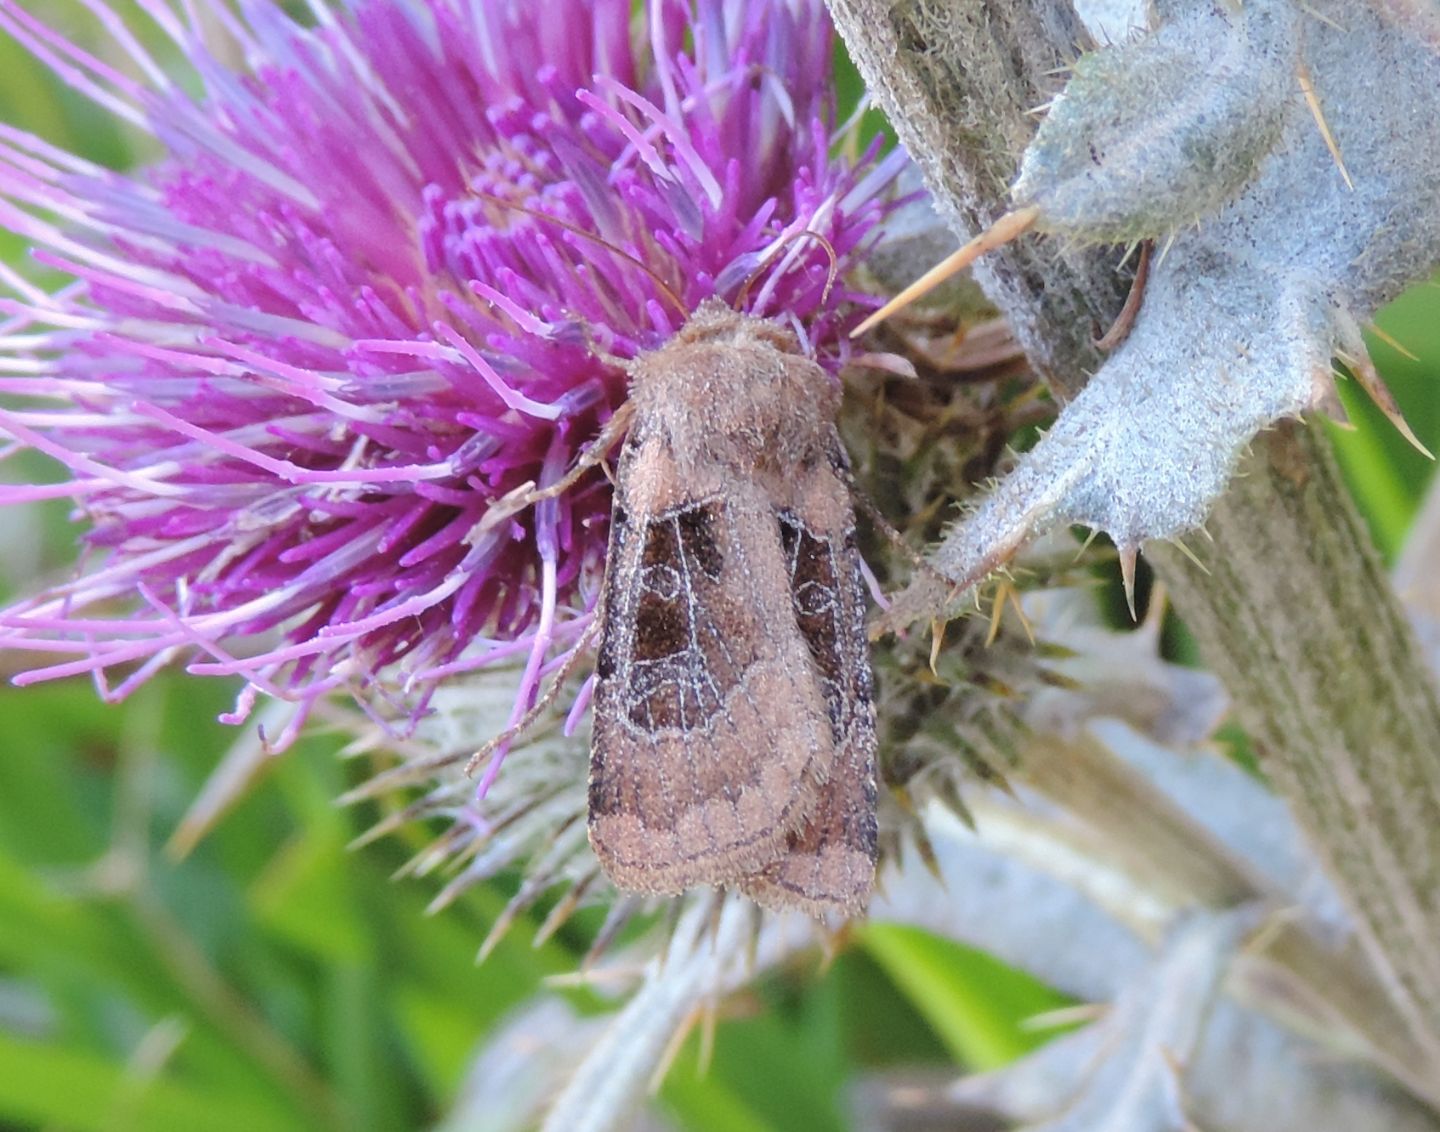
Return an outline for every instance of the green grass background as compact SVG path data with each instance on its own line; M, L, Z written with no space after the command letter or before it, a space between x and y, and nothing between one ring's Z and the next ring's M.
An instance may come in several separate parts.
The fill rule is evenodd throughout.
M332 804L360 771L333 758L339 738L316 735L289 754L191 855L177 862L163 847L235 732L214 723L234 689L173 675L156 680L120 708L101 705L87 681L0 690L0 1129L264 1132L298 1129L390 1130L428 1128L446 1114L474 1053L505 1013L538 993L545 977L575 969L593 917L534 948L535 919L525 919L481 966L475 951L513 887L513 877L474 890L437 917L423 914L436 882L389 879L427 835L419 828L351 853L345 847L377 814ZM712 1063L702 1072L691 1039L659 1098L677 1126L699 1132L824 1132L845 1129L845 1089L865 1071L902 1065L995 1067L1036 1043L1023 1020L1057 998L989 959L916 931L878 926L863 929L833 964L791 971L763 982L741 1016L721 1022ZM1386 555L1397 553L1432 470L1368 405L1345 390L1357 430L1336 435L1345 469ZM112 166L130 162L134 142L0 36L0 117ZM1377 359L1420 436L1439 450L1440 290L1417 287L1383 315L1380 323L1420 360L1373 341ZM58 506L3 543L3 575L13 588L66 562L76 537ZM86 34L94 29L69 2L30 8ZM0 253L15 261L25 249L7 232Z

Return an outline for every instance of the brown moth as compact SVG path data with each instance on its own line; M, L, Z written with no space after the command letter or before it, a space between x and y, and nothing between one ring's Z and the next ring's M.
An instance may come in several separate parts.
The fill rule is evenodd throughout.
M854 915L865 909L873 883L876 852L876 745L872 677L864 628L864 589L856 543L847 461L834 425L840 391L786 329L711 301L701 306L674 339L630 364L632 418L619 462L601 611L589 788L589 835L596 854L618 888L668 894L702 883L739 888L764 905Z

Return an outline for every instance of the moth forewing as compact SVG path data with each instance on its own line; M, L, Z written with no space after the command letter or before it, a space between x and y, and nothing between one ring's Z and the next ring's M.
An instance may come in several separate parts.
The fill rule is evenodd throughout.
M795 907L814 916L834 914L853 917L863 914L873 889L876 856L875 787L873 760L856 759L840 769L806 825L789 839L785 853L760 872L741 879L737 887L757 902L776 911Z
M668 894L700 883L747 887L767 903L856 911L869 893L874 859L874 727L852 511L833 422L839 396L828 376L778 326L707 303L668 345L635 361L631 371L634 419L620 458L597 663L590 791L590 840L609 875L622 888Z
M723 499L707 497L661 511L631 510L629 527L616 541L618 576L608 592L597 673L591 768L590 821L592 843L611 876L622 888L671 893L696 884L723 883L763 866L781 850L785 835L813 811L832 758L820 725L825 710L819 689L804 668L803 644L794 633L773 632L775 618L788 613L768 587L783 575L778 545L756 544L754 527L761 514L744 485L734 485Z
M741 882L742 891L770 907L798 907L812 914L859 915L865 908L873 886L876 856L876 743L872 677L864 628L864 585L855 539L847 470L837 437L829 474L811 476L799 509L779 512L780 530L790 568L793 608L823 686L837 758L819 803L802 828L789 836L785 853L759 873Z

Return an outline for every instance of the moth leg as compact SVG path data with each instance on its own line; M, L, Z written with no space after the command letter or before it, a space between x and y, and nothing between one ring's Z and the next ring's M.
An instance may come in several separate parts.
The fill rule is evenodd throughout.
M954 585L954 581L938 570L907 542L903 533L889 522L855 480L849 466L842 466L836 471L844 480L854 502L866 515L879 532L908 558L916 569L949 588Z
M598 634L602 619L597 609L597 614L577 640L570 655L556 673L548 690L518 721L488 741L475 752L466 763L465 774L470 776L482 761L496 754L500 749L528 730L558 699L569 677Z
M588 472L605 461L611 450L628 429L634 414L633 403L627 400L615 412L595 439L582 453L574 466L559 480L543 488L536 488L533 481L523 483L492 503L477 526L476 533L482 533L499 524L511 516L540 502L560 496L569 490Z
M516 500L519 506L524 507L564 494L584 475L593 468L603 463L614 446L628 430L634 414L633 401L627 400L617 409L596 438L581 454L573 468L558 481L543 488L530 490ZM504 498L510 499L514 492Z

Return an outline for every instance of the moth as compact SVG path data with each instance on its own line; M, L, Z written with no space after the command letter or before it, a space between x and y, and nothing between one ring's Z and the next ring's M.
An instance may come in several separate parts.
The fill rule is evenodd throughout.
M629 425L618 462L609 546L601 598L588 804L590 841L606 873L622 889L661 895L704 884L738 888L766 906L855 916L869 903L876 861L876 740L872 675L864 626L864 584L857 547L848 462L835 426L840 391L787 329L710 300L665 345L628 363L631 391Z

